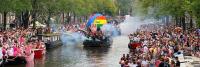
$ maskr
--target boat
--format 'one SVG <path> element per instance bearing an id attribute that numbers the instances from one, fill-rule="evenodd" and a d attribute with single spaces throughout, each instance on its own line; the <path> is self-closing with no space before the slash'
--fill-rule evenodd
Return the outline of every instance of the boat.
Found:
<path id="1" fill-rule="evenodd" d="M 84 48 L 85 47 L 110 47 L 108 46 L 112 45 L 112 43 L 113 41 L 111 36 L 107 36 L 105 32 L 104 34 L 102 30 L 101 30 L 104 24 L 105 26 L 107 23 L 107 21 L 106 16 L 101 15 L 103 14 L 97 14 L 99 13 L 95 14 L 88 20 L 88 21 L 86 25 L 86 30 L 87 28 L 86 33 L 84 30 L 84 33 L 87 38 L 87 39 L 83 41 Z"/>
<path id="2" fill-rule="evenodd" d="M 18 57 L 13 56 L 9 56 L 6 60 L 6 61 L 1 63 L 1 66 L 14 65 L 26 64 L 27 62 L 25 58 L 26 57 L 20 56 L 16 56 Z"/>
<path id="3" fill-rule="evenodd" d="M 141 46 L 143 44 L 140 42 L 138 42 L 134 41 L 136 42 L 131 42 L 128 44 L 128 48 L 131 50 L 137 49 L 136 48 Z"/>
<path id="4" fill-rule="evenodd" d="M 88 37 L 83 41 L 83 46 L 86 47 L 110 47 L 112 45 L 113 41 L 112 37 L 107 35 L 104 35 L 100 37 L 102 38 L 98 38 L 98 35 L 94 36 L 90 36 L 92 35 L 86 32 L 88 31 L 84 30 L 77 30 L 80 32 L 84 34 L 84 36 Z"/>
<path id="5" fill-rule="evenodd" d="M 42 41 L 44 41 L 46 49 L 48 50 L 54 48 L 58 47 L 63 45 L 63 44 L 60 38 L 60 34 L 58 33 L 53 33 L 49 34 L 40 34 L 42 37 Z"/>
<path id="6" fill-rule="evenodd" d="M 42 58 L 45 54 L 45 50 L 43 49 L 34 49 L 34 59 L 38 59 Z"/>
<path id="7" fill-rule="evenodd" d="M 107 37 L 101 40 L 96 38 L 92 39 L 87 39 L 84 41 L 83 42 L 84 47 L 110 47 L 111 44 L 112 46 L 113 41 L 111 37 Z"/>

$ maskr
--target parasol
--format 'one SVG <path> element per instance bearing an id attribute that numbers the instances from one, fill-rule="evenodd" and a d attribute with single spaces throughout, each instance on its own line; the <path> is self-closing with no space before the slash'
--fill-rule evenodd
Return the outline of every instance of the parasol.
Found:
<path id="1" fill-rule="evenodd" d="M 46 27 L 46 25 L 39 23 L 41 22 L 36 21 L 36 23 L 35 21 L 36 27 Z M 29 25 L 32 27 L 33 27 L 33 24 Z"/>

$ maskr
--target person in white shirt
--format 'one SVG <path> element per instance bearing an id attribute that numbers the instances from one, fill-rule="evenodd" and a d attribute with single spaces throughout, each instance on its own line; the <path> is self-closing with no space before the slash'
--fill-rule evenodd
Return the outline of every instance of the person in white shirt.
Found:
<path id="1" fill-rule="evenodd" d="M 143 52 L 146 53 L 148 53 L 148 49 L 149 50 L 147 46 L 145 45 L 143 48 Z"/>
<path id="2" fill-rule="evenodd" d="M 8 56 L 14 56 L 14 52 L 13 48 L 9 48 L 7 51 Z"/>
<path id="3" fill-rule="evenodd" d="M 4 36 L 0 35 L 0 44 L 3 44 L 3 37 Z"/>
<path id="4" fill-rule="evenodd" d="M 133 67 L 137 67 L 138 66 L 136 62 L 137 61 L 132 61 L 134 62 L 129 64 L 131 65 L 128 66 Z"/>
<path id="5" fill-rule="evenodd" d="M 144 45 L 148 45 L 148 41 L 146 40 L 144 40 L 143 45 L 144 47 Z"/>
<path id="6" fill-rule="evenodd" d="M 149 62 L 145 57 L 144 60 L 143 59 L 141 63 L 143 67 L 148 67 L 149 63 L 147 62 Z"/>
<path id="7" fill-rule="evenodd" d="M 4 58 L 3 57 L 2 51 L 2 47 L 0 47 L 0 59 Z"/>

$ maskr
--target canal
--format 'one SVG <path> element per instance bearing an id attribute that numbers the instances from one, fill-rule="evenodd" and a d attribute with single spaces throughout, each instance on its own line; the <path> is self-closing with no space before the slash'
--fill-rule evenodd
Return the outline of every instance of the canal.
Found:
<path id="1" fill-rule="evenodd" d="M 60 47 L 53 49 L 49 50 L 46 55 L 43 59 L 39 59 L 35 60 L 35 61 L 34 65 L 30 65 L 36 67 L 120 67 L 119 63 L 120 57 L 124 54 L 128 53 L 129 51 L 127 47 L 127 45 L 129 41 L 128 37 L 124 36 L 113 37 L 113 45 L 109 48 L 85 48 L 81 45 L 64 45 Z M 24 65 L 20 66 L 10 66 L 13 67 L 24 67 Z"/>

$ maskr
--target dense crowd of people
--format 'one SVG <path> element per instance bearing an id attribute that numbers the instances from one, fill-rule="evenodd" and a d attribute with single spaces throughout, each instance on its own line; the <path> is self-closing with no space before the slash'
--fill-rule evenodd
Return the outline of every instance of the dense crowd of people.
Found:
<path id="1" fill-rule="evenodd" d="M 130 51 L 130 53 L 126 55 L 124 53 L 119 63 L 121 64 L 121 67 L 180 67 L 180 63 L 181 63 L 179 58 L 180 57 L 176 56 L 181 54 L 185 56 L 192 56 L 199 57 L 200 59 L 200 41 L 199 37 L 200 37 L 199 31 L 195 30 L 189 30 L 191 31 L 186 30 L 184 31 L 181 27 L 177 27 L 172 25 L 168 26 L 165 26 L 161 24 L 145 24 L 147 25 L 142 25 L 137 31 L 129 35 L 130 41 L 129 45 Z"/>
<path id="2" fill-rule="evenodd" d="M 24 59 L 32 57 L 29 55 L 33 55 L 32 58 L 34 55 L 34 49 L 44 49 L 44 43 L 40 40 L 37 39 L 37 37 L 33 37 L 37 35 L 36 30 L 32 29 L 19 29 L 13 30 L 13 29 L 11 30 L 1 31 L 0 34 L 0 44 L 2 53 L 0 53 L 2 57 L 3 61 L 3 62 L 10 61 L 14 61 L 18 60 L 21 61 L 23 60 L 19 60 L 23 57 Z"/>

